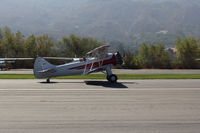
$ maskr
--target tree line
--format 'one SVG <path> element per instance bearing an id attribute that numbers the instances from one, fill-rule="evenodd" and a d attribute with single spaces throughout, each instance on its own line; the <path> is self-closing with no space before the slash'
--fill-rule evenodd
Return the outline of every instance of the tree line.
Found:
<path id="1" fill-rule="evenodd" d="M 68 37 L 64 37 L 60 40 L 56 40 L 51 37 L 47 35 L 38 36 L 32 35 L 26 37 L 20 32 L 13 33 L 10 29 L 6 27 L 7 28 L 0 29 L 0 58 L 11 57 L 15 58 L 20 57 L 30 57 L 32 58 L 38 56 L 48 56 L 71 57 L 83 57 L 89 51 L 99 46 L 103 45 L 103 43 L 96 40 L 92 38 L 86 37 L 79 37 L 75 35 L 72 35 Z M 188 68 L 186 69 L 195 68 L 200 68 L 200 63 L 196 59 L 200 58 L 200 39 L 192 38 L 184 38 L 182 39 L 178 38 L 175 44 L 176 49 L 173 51 L 167 50 L 164 44 L 143 44 L 135 51 L 131 50 L 126 46 L 122 44 L 115 48 L 118 51 L 123 55 L 124 59 L 124 63 L 122 68 L 168 68 L 166 69 L 173 68 Z M 13 64 L 15 68 L 33 68 L 33 61 L 21 61 Z M 54 61 L 55 64 L 59 64 L 59 61 Z"/>
<path id="2" fill-rule="evenodd" d="M 45 56 L 45 57 L 49 56 L 70 57 L 82 57 L 89 51 L 99 46 L 103 45 L 103 43 L 91 38 L 87 37 L 79 37 L 75 35 L 72 35 L 68 37 L 64 37 L 60 40 L 56 40 L 51 37 L 47 35 L 38 36 L 32 35 L 26 37 L 20 32 L 13 33 L 7 26 L 6 28 L 0 29 L 0 58 L 17 58 L 24 57 L 28 58 L 29 57 L 34 58 L 38 56 Z M 33 61 L 19 61 L 14 64 L 14 68 L 32 68 L 33 66 Z M 58 64 L 62 61 L 53 61 L 54 63 L 58 63 Z"/>
<path id="3" fill-rule="evenodd" d="M 180 69 L 195 69 L 200 68 L 200 61 L 197 60 L 200 59 L 200 39 L 194 38 L 178 38 L 176 42 L 175 43 L 175 48 L 171 49 L 167 49 L 164 44 L 153 44 L 155 45 L 142 44 L 138 50 L 133 53 L 132 51 L 126 50 L 125 49 L 124 56 L 124 62 L 125 60 L 124 67 L 127 68 L 148 68 L 152 69 L 156 68 L 163 69 L 175 69 L 173 68 Z"/>

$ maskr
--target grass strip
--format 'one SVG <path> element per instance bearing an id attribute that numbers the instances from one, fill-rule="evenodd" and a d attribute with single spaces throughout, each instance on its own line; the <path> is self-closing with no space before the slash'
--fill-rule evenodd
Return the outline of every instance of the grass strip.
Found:
<path id="1" fill-rule="evenodd" d="M 200 74 L 117 74 L 118 78 L 121 79 L 200 79 Z M 68 76 L 53 78 L 56 79 L 105 79 L 106 77 L 106 75 L 102 74 L 92 74 L 88 75 L 84 75 L 72 76 Z M 0 79 L 35 79 L 34 75 L 32 74 L 0 74 Z"/>

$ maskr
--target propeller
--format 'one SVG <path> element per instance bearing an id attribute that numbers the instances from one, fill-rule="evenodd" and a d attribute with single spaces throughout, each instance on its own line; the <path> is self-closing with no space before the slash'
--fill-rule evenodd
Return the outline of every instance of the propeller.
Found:
<path id="1" fill-rule="evenodd" d="M 116 53 L 117 64 L 122 65 L 123 63 L 123 58 L 119 52 Z"/>

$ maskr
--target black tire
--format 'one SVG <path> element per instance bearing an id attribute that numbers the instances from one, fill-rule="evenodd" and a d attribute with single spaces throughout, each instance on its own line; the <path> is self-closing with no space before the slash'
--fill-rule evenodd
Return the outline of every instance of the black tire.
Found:
<path id="1" fill-rule="evenodd" d="M 108 81 L 112 83 L 116 83 L 118 79 L 119 78 L 115 75 L 113 74 L 108 76 L 106 77 L 108 77 Z"/>
<path id="2" fill-rule="evenodd" d="M 50 79 L 47 79 L 46 82 L 49 83 L 50 83 Z"/>

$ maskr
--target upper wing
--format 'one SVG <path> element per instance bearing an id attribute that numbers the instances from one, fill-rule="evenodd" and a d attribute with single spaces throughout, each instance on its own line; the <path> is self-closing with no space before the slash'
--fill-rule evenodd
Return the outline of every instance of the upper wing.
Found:
<path id="1" fill-rule="evenodd" d="M 103 45 L 103 46 L 98 47 L 93 50 L 88 52 L 87 55 L 90 56 L 96 57 L 99 58 L 104 57 L 108 52 L 108 48 L 111 46 L 107 45 Z"/>
<path id="2" fill-rule="evenodd" d="M 52 73 L 56 72 L 56 69 L 54 68 L 50 68 L 43 70 L 37 72 L 42 73 Z"/>

